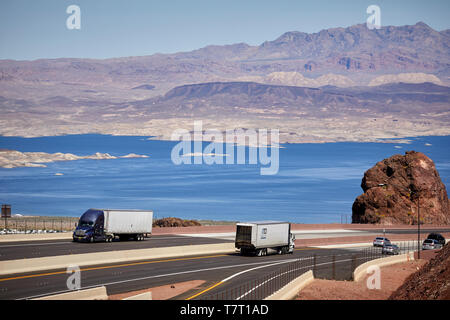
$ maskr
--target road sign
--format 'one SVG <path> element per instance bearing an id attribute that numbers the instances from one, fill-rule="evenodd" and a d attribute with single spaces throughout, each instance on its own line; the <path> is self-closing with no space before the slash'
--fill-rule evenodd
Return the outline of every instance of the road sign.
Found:
<path id="1" fill-rule="evenodd" d="M 10 218 L 11 216 L 11 205 L 3 204 L 2 206 L 1 213 L 1 217 L 4 218 Z"/>

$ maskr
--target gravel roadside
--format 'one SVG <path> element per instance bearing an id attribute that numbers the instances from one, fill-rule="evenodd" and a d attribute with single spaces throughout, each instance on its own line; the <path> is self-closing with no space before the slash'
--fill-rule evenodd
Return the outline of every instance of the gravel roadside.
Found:
<path id="1" fill-rule="evenodd" d="M 393 292 L 397 290 L 411 274 L 417 271 L 431 259 L 435 256 L 436 251 L 423 251 L 421 254 L 421 259 L 417 259 L 417 253 L 416 257 L 417 260 L 401 263 L 380 268 L 381 274 L 380 289 L 369 289 L 367 285 L 367 280 L 371 275 L 366 276 L 359 281 L 341 281 L 316 279 L 310 284 L 301 290 L 295 300 L 385 300 L 389 298 Z"/>

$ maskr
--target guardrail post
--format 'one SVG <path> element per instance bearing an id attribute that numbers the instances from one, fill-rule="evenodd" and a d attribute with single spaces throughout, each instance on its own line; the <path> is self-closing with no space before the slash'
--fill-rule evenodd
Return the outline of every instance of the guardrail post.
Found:
<path id="1" fill-rule="evenodd" d="M 316 260 L 317 258 L 315 253 L 313 256 L 313 274 L 316 278 Z"/>
<path id="2" fill-rule="evenodd" d="M 335 274 L 335 256 L 333 253 L 332 260 L 332 278 L 334 281 L 336 277 Z"/>
<path id="3" fill-rule="evenodd" d="M 356 258 L 354 254 L 352 255 L 351 268 L 351 273 L 353 273 L 356 268 Z"/>

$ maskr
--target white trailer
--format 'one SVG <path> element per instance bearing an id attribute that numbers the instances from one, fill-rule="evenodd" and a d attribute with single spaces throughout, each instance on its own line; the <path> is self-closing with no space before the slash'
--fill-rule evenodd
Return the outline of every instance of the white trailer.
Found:
<path id="1" fill-rule="evenodd" d="M 104 224 L 105 232 L 113 234 L 152 234 L 153 211 L 127 210 L 117 210 L 103 209 L 105 219 Z"/>
<path id="2" fill-rule="evenodd" d="M 254 222 L 238 223 L 236 226 L 236 232 L 235 247 L 240 250 L 241 254 L 253 253 L 258 256 L 267 255 L 268 249 L 276 250 L 278 254 L 293 253 L 295 237 L 290 231 L 290 223 L 286 222 L 272 221 L 256 221 Z"/>
<path id="3" fill-rule="evenodd" d="M 87 242 L 104 241 L 111 242 L 114 238 L 142 240 L 147 236 L 152 233 L 153 211 L 135 210 L 96 209 L 89 209 L 81 216 L 77 227 L 73 234 L 73 241 L 89 241 Z"/>

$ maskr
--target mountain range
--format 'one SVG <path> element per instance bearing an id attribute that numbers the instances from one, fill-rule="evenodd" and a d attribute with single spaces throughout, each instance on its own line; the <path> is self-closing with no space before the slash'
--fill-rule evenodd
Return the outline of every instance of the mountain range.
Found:
<path id="1" fill-rule="evenodd" d="M 433 134 L 449 134 L 450 30 L 435 31 L 423 22 L 408 26 L 390 26 L 369 30 L 365 24 L 323 30 L 317 33 L 287 32 L 276 39 L 254 46 L 243 43 L 220 46 L 209 46 L 189 52 L 108 59 L 82 59 L 68 58 L 27 61 L 0 60 L 0 134 L 29 136 L 80 133 L 141 134 L 167 139 L 175 128 L 191 126 L 194 118 L 202 118 L 206 124 L 223 130 L 227 128 L 281 128 L 282 142 L 364 141 Z"/>
<path id="2" fill-rule="evenodd" d="M 219 46 L 209 46 L 189 52 L 108 59 L 78 59 L 68 58 L 27 61 L 0 60 L 0 95 L 24 98 L 29 98 L 57 95 L 49 85 L 58 85 L 58 92 L 63 92 L 65 96 L 80 97 L 106 97 L 122 101 L 160 95 L 177 86 L 187 84 L 221 81 L 251 81 L 289 85 L 319 86 L 328 85 L 344 86 L 367 85 L 377 77 L 388 74 L 393 75 L 400 73 L 424 74 L 423 82 L 430 81 L 429 75 L 434 75 L 437 84 L 450 84 L 450 30 L 437 31 L 422 22 L 413 25 L 403 26 L 387 26 L 380 29 L 369 30 L 364 23 L 344 28 L 332 28 L 311 34 L 295 31 L 285 33 L 276 39 L 254 46 L 243 43 Z M 154 87 L 153 90 L 131 90 L 140 86 Z M 25 85 L 29 89 L 25 92 L 18 87 Z M 298 81 L 302 76 L 306 81 Z M 402 82 L 407 82 L 407 75 Z M 328 80 L 320 77 L 327 76 Z"/>

